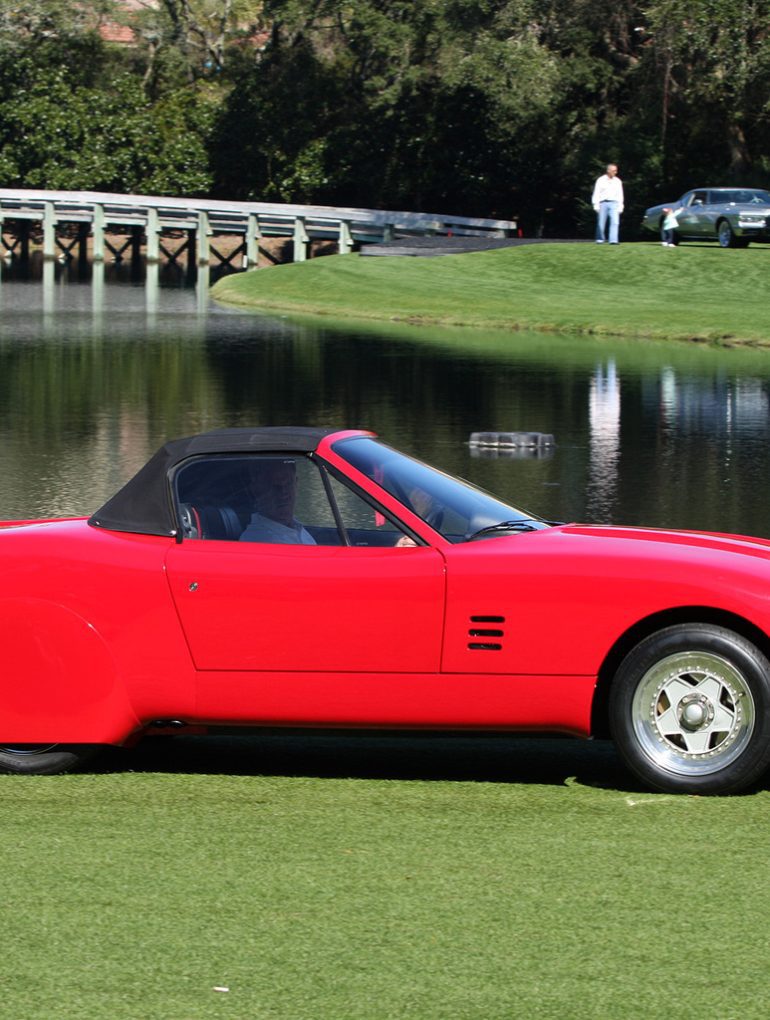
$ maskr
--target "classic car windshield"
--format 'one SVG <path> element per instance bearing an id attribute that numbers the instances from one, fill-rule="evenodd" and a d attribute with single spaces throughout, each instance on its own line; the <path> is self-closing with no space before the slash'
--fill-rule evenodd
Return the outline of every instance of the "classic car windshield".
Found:
<path id="1" fill-rule="evenodd" d="M 333 448 L 336 453 L 410 509 L 451 542 L 460 542 L 479 537 L 490 537 L 520 530 L 539 530 L 549 525 L 541 519 L 504 503 L 471 484 L 448 475 L 371 438 L 353 437 L 336 442 Z"/>

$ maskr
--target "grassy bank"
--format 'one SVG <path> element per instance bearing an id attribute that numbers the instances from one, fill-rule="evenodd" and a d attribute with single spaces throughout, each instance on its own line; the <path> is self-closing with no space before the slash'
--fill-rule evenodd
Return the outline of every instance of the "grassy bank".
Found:
<path id="1" fill-rule="evenodd" d="M 770 997 L 766 979 L 770 905 L 767 871 L 769 792 L 719 799 L 657 795 L 636 791 L 606 745 L 564 740 L 437 740 L 403 746 L 385 738 L 354 747 L 350 738 L 192 741 L 188 737 L 166 750 L 137 751 L 118 768 L 81 776 L 0 779 L 2 865 L 0 887 L 8 931 L 3 956 L 3 1011 L 7 1017 L 134 1020 L 504 1020 L 517 1017 L 556 1020 L 720 1017 L 749 1020 L 767 1016 Z"/>
<path id="2" fill-rule="evenodd" d="M 654 242 L 613 247 L 588 244 L 536 245 L 436 258 L 333 256 L 227 277 L 216 283 L 212 296 L 223 303 L 265 311 L 377 320 L 636 337 L 770 345 L 770 323 L 766 309 L 770 263 L 770 248 L 762 246 L 726 252 L 713 245 L 687 245 L 665 250 Z"/>

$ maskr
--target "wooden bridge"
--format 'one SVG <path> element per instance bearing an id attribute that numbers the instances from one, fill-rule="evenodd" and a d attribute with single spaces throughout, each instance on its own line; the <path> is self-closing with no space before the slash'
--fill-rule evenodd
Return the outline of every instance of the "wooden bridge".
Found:
<path id="1" fill-rule="evenodd" d="M 175 261 L 184 255 L 189 264 L 208 265 L 214 260 L 223 264 L 255 269 L 264 238 L 287 239 L 294 261 L 304 261 L 312 254 L 314 243 L 326 242 L 324 248 L 344 254 L 353 251 L 357 245 L 389 242 L 399 238 L 432 236 L 515 237 L 517 222 L 409 212 L 131 195 L 87 192 L 0 189 L 0 238 L 5 255 L 28 257 L 31 245 L 40 245 L 46 261 L 78 256 L 102 262 L 109 253 L 115 259 L 144 257 L 151 264 L 164 257 Z"/>

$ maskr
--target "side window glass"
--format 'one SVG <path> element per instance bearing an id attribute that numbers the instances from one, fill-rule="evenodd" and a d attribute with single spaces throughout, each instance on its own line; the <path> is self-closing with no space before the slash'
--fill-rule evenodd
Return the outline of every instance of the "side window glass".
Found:
<path id="1" fill-rule="evenodd" d="M 182 466 L 173 479 L 182 538 L 275 544 L 333 545 L 370 546 L 414 546 L 416 542 L 400 525 L 376 509 L 355 491 L 323 470 L 305 455 L 256 454 L 247 456 L 201 457 Z M 341 533 L 335 508 L 345 536 Z"/>
<path id="2" fill-rule="evenodd" d="M 178 516 L 183 539 L 208 539 L 237 541 L 245 528 L 250 511 L 250 496 L 247 483 L 248 475 L 244 458 L 232 457 L 200 458 L 183 465 L 176 473 L 174 480 Z"/>
<path id="3" fill-rule="evenodd" d="M 400 525 L 377 510 L 357 493 L 333 476 L 329 476 L 330 487 L 349 541 L 351 546 L 410 546 L 416 544 Z"/>
<path id="4" fill-rule="evenodd" d="M 202 458 L 185 465 L 176 473 L 175 484 L 180 522 L 184 538 L 307 545 L 340 543 L 339 534 L 318 468 L 305 455 L 262 455 Z"/>

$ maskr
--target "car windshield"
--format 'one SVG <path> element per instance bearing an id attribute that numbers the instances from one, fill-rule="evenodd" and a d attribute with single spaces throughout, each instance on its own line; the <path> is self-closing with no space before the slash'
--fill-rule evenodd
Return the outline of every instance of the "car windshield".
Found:
<path id="1" fill-rule="evenodd" d="M 732 204 L 741 204 L 770 205 L 770 192 L 762 190 L 748 189 L 733 189 L 714 192 L 714 199 L 717 203 Z"/>
<path id="2" fill-rule="evenodd" d="M 524 531 L 540 530 L 549 527 L 548 522 L 505 503 L 471 484 L 444 473 L 418 460 L 401 453 L 378 441 L 367 437 L 352 437 L 335 443 L 333 448 L 338 455 L 406 506 L 447 539 L 455 543 Z"/>

